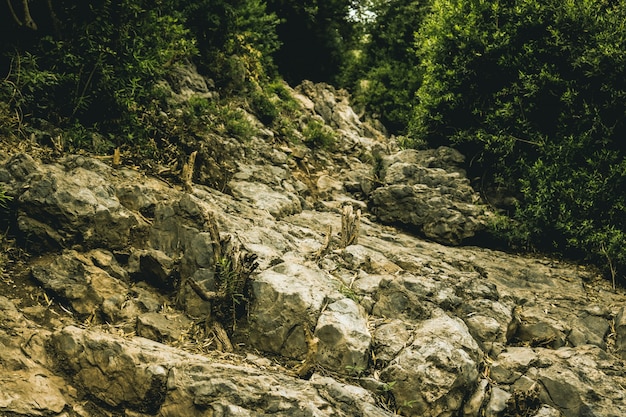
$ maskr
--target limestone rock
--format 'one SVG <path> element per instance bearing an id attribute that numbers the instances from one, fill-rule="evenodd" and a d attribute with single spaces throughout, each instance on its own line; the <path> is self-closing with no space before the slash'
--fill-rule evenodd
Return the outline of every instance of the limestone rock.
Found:
<path id="1" fill-rule="evenodd" d="M 388 363 L 400 353 L 410 340 L 411 336 L 410 330 L 405 322 L 397 319 L 393 319 L 387 323 L 384 323 L 377 327 L 374 334 L 373 348 L 376 360 L 382 363 Z"/>
<path id="2" fill-rule="evenodd" d="M 496 386 L 491 389 L 490 397 L 487 406 L 485 410 L 485 417 L 496 417 L 500 415 L 505 410 L 507 405 L 507 401 L 511 398 L 511 394 Z"/>
<path id="3" fill-rule="evenodd" d="M 374 190 L 370 196 L 372 210 L 382 222 L 402 225 L 417 230 L 433 240 L 447 244 L 458 245 L 465 239 L 473 236 L 484 227 L 486 212 L 485 208 L 477 203 L 480 199 L 470 186 L 468 181 L 456 165 L 446 167 L 446 163 L 455 163 L 462 158 L 458 152 L 445 148 L 441 148 L 440 154 L 453 157 L 439 159 L 437 164 L 430 161 L 415 150 L 405 150 L 384 158 L 381 176 L 384 185 Z M 446 169 L 437 167 L 444 165 Z"/>
<path id="4" fill-rule="evenodd" d="M 45 367 L 46 361 L 41 355 L 45 341 L 41 336 L 45 336 L 43 331 L 40 335 L 34 325 L 28 323 L 25 318 L 17 309 L 13 302 L 4 296 L 0 296 L 0 315 L 2 319 L 0 326 L 0 391 L 0 415 L 17 415 L 40 416 L 56 415 L 62 412 L 68 403 L 60 388 L 65 382 Z M 4 332 L 10 330 L 10 335 Z"/>
<path id="5" fill-rule="evenodd" d="M 414 339 L 411 345 L 406 347 L 381 373 L 381 379 L 388 382 L 395 381 L 394 392 L 396 403 L 404 416 L 452 416 L 460 411 L 468 391 L 478 382 L 478 367 L 482 357 L 482 353 L 463 322 L 443 314 L 438 316 L 420 323 L 413 334 Z"/>
<path id="6" fill-rule="evenodd" d="M 260 273 L 252 283 L 253 295 L 253 302 L 250 313 L 251 321 L 249 340 L 251 346 L 262 351 L 277 353 L 288 357 L 303 358 L 307 351 L 307 345 L 305 339 L 304 326 L 313 327 L 317 320 L 327 297 L 336 292 L 332 283 L 332 278 L 323 271 L 292 263 L 282 263 Z"/>
<path id="7" fill-rule="evenodd" d="M 181 341 L 186 332 L 188 332 L 193 323 L 193 321 L 181 314 L 164 314 L 155 312 L 143 313 L 137 317 L 136 332 L 137 335 L 143 337 L 159 342 L 172 342 Z"/>
<path id="8" fill-rule="evenodd" d="M 302 210 L 301 202 L 296 194 L 275 191 L 267 185 L 253 182 L 236 181 L 232 181 L 228 184 L 234 195 L 239 198 L 244 198 L 250 201 L 253 206 L 263 210 L 267 210 L 270 214 L 278 219 L 290 215 L 298 213 Z"/>
<path id="9" fill-rule="evenodd" d="M 328 305 L 319 317 L 314 335 L 319 339 L 319 346 L 317 356 L 317 362 L 324 367 L 339 373 L 353 374 L 361 372 L 368 368 L 369 353 L 371 341 L 371 336 L 368 329 L 367 322 L 363 308 L 351 299 L 345 298 Z"/>
<path id="10" fill-rule="evenodd" d="M 62 248 L 68 248 L 76 244 L 91 248 L 99 246 L 105 246 L 111 249 L 119 249 L 127 246 L 146 225 L 142 219 L 121 205 L 114 188 L 107 180 L 111 168 L 92 159 L 76 156 L 63 159 L 64 165 L 48 165 L 40 167 L 40 170 L 27 178 L 27 188 L 19 197 L 18 225 L 23 234 L 37 237 L 43 243 L 47 242 Z"/>
<path id="11" fill-rule="evenodd" d="M 348 417 L 358 415 L 385 417 L 393 414 L 376 407 L 374 399 L 361 388 L 315 378 L 310 382 L 278 374 L 266 372 L 256 367 L 219 363 L 203 356 L 190 354 L 143 338 L 127 339 L 72 327 L 67 327 L 52 336 L 50 348 L 60 367 L 71 377 L 74 384 L 89 396 L 129 413 L 137 412 L 164 415 L 249 415 L 270 414 L 283 417 L 299 415 Z"/>
<path id="12" fill-rule="evenodd" d="M 489 381 L 486 379 L 481 379 L 473 393 L 463 407 L 463 417 L 478 417 L 487 396 L 487 392 L 489 385 Z"/>
<path id="13" fill-rule="evenodd" d="M 112 299 L 120 295 L 124 296 L 128 290 L 127 285 L 111 276 L 105 271 L 95 266 L 89 258 L 75 251 L 65 251 L 55 258 L 43 258 L 32 269 L 32 276 L 46 289 L 53 292 L 57 297 L 67 301 L 76 312 L 82 315 L 89 315 L 99 311 L 103 302 L 108 299 Z"/>

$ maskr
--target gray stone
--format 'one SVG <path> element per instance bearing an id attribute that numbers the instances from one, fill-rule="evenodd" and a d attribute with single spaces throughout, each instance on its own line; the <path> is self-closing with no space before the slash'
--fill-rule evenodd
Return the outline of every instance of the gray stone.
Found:
<path id="1" fill-rule="evenodd" d="M 497 350 L 495 346 L 499 342 L 504 342 L 504 333 L 502 324 L 496 319 L 492 317 L 479 314 L 475 314 L 465 319 L 465 322 L 472 335 L 478 342 L 482 349 L 487 353 L 491 353 Z"/>
<path id="2" fill-rule="evenodd" d="M 604 348 L 606 347 L 605 338 L 610 330 L 609 322 L 605 318 L 593 315 L 586 315 L 585 317 L 577 318 L 572 321 L 572 330 L 567 338 L 573 346 L 576 346 L 584 344 L 592 344 Z"/>
<path id="3" fill-rule="evenodd" d="M 260 273 L 252 283 L 253 295 L 253 301 L 250 314 L 250 327 L 249 342 L 251 346 L 262 351 L 277 353 L 288 357 L 303 358 L 308 349 L 305 339 L 304 326 L 314 327 L 326 299 L 331 294 L 336 292 L 332 282 L 332 278 L 323 271 L 292 263 L 283 263 Z"/>
<path id="4" fill-rule="evenodd" d="M 314 335 L 319 339 L 317 362 L 326 368 L 336 372 L 348 374 L 360 373 L 368 367 L 371 340 L 364 309 L 350 298 L 344 298 L 328 305 L 319 317 Z"/>
<path id="5" fill-rule="evenodd" d="M 268 185 L 260 183 L 243 181 L 230 181 L 229 186 L 234 196 L 248 200 L 256 208 L 267 211 L 273 216 L 278 219 L 301 212 L 302 208 L 300 200 L 297 195 L 291 193 L 275 191 Z"/>
<path id="6" fill-rule="evenodd" d="M 435 307 L 429 299 L 435 294 L 439 287 L 436 283 L 423 277 L 416 277 L 408 274 L 404 276 L 396 276 L 388 278 L 380 282 L 380 290 L 376 293 L 374 298 L 376 302 L 373 307 L 372 314 L 377 316 L 384 317 L 404 318 L 412 320 L 421 320 L 429 318 L 432 312 Z"/>
<path id="7" fill-rule="evenodd" d="M 313 377 L 311 382 L 261 370 L 256 367 L 217 362 L 204 356 L 192 354 L 142 338 L 128 339 L 67 326 L 53 335 L 50 346 L 59 367 L 69 375 L 76 386 L 89 396 L 128 413 L 138 412 L 168 416 L 179 415 L 249 415 L 272 414 L 280 417 L 297 416 L 327 416 L 348 417 L 358 415 L 369 415 L 379 417 L 390 416 L 393 414 L 376 407 L 374 399 L 363 389 L 323 378 Z"/>
<path id="8" fill-rule="evenodd" d="M 556 409 L 548 405 L 544 405 L 531 417 L 561 417 L 564 415 Z"/>
<path id="9" fill-rule="evenodd" d="M 48 363 L 45 353 L 45 346 L 47 335 L 30 322 L 19 312 L 14 303 L 4 296 L 0 296 L 0 316 L 2 320 L 0 327 L 0 390 L 0 415 L 8 415 L 47 416 L 60 414 L 68 403 L 61 390 L 66 382 L 47 369 Z"/>
<path id="10" fill-rule="evenodd" d="M 496 386 L 492 386 L 490 396 L 487 406 L 485 410 L 485 417 L 496 417 L 500 415 L 502 411 L 504 411 L 507 405 L 507 401 L 511 398 L 511 394 L 507 392 Z"/>
<path id="11" fill-rule="evenodd" d="M 133 251 L 129 260 L 129 264 L 133 266 L 134 278 L 148 283 L 159 288 L 170 290 L 174 288 L 175 282 L 178 278 L 177 262 L 160 250 L 150 249 Z"/>
<path id="12" fill-rule="evenodd" d="M 66 249 L 77 244 L 87 247 L 105 246 L 111 249 L 125 248 L 146 225 L 141 218 L 120 204 L 114 189 L 107 179 L 111 169 L 94 160 L 78 157 L 68 157 L 64 162 L 66 166 L 52 165 L 44 166 L 36 173 L 28 177 L 26 191 L 19 196 L 18 225 L 22 233 L 36 237 L 41 240 L 40 244 L 46 242 Z"/>
<path id="13" fill-rule="evenodd" d="M 381 379 L 388 382 L 395 381 L 393 393 L 401 413 L 407 416 L 450 416 L 461 411 L 467 392 L 473 388 L 478 381 L 478 366 L 483 357 L 480 349 L 461 320 L 443 314 L 419 324 L 414 333 L 414 341 L 402 351 L 381 373 Z"/>
<path id="14" fill-rule="evenodd" d="M 102 303 L 106 300 L 125 295 L 128 290 L 128 286 L 119 280 L 112 277 L 105 271 L 95 266 L 89 258 L 74 251 L 65 251 L 54 259 L 47 258 L 41 259 L 39 263 L 32 267 L 32 275 L 43 287 L 52 292 L 62 300 L 67 301 L 76 312 L 82 315 L 90 315 L 100 311 Z"/>
<path id="15" fill-rule="evenodd" d="M 37 172 L 42 171 L 40 167 L 37 163 L 30 155 L 23 153 L 19 153 L 14 155 L 6 162 L 5 166 L 11 176 L 16 180 L 21 182 L 26 180 L 28 176 Z"/>
<path id="16" fill-rule="evenodd" d="M 137 335 L 143 337 L 159 342 L 172 342 L 181 341 L 183 337 L 188 333 L 193 324 L 193 321 L 181 314 L 164 314 L 155 312 L 143 313 L 137 317 L 136 332 Z"/>
<path id="17" fill-rule="evenodd" d="M 522 323 L 519 327 L 515 335 L 516 340 L 522 343 L 527 343 L 533 346 L 547 346 L 556 349 L 565 345 L 565 337 L 564 333 L 552 326 L 549 322 L 539 321 L 535 323 Z"/>
<path id="18" fill-rule="evenodd" d="M 486 379 L 481 379 L 477 387 L 464 405 L 463 408 L 463 417 L 478 417 L 480 413 L 486 398 L 488 387 L 489 389 L 489 381 Z"/>
<path id="19" fill-rule="evenodd" d="M 394 358 L 405 348 L 411 337 L 411 333 L 404 321 L 394 319 L 387 323 L 384 323 L 377 327 L 374 333 L 373 347 L 376 360 L 382 363 L 388 363 Z"/>
<path id="20" fill-rule="evenodd" d="M 447 156 L 437 164 L 427 159 L 436 159 L 436 155 L 425 158 L 417 150 L 404 150 L 383 159 L 381 175 L 384 185 L 374 190 L 370 196 L 372 210 L 382 222 L 400 224 L 418 230 L 426 236 L 442 243 L 458 245 L 465 239 L 473 236 L 484 227 L 487 216 L 485 208 L 477 204 L 480 199 L 470 186 L 462 171 L 456 167 L 456 161 L 463 158 L 457 152 L 447 148 L 441 148 L 440 155 Z M 447 169 L 439 168 L 438 165 Z"/>

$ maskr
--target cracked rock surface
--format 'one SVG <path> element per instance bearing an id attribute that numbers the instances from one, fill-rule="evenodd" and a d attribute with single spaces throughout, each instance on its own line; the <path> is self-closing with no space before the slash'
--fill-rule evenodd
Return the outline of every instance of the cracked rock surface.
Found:
<path id="1" fill-rule="evenodd" d="M 516 255 L 463 244 L 482 229 L 490 213 L 464 176 L 462 155 L 452 149 L 400 150 L 394 140 L 360 119 L 350 107 L 347 95 L 326 85 L 305 82 L 292 92 L 307 117 L 322 121 L 337 134 L 335 149 L 308 149 L 303 144 L 283 143 L 269 133 L 241 144 L 225 189 L 211 189 L 212 179 L 194 185 L 192 191 L 127 167 L 113 168 L 98 158 L 71 154 L 47 161 L 25 152 L 10 151 L 0 162 L 0 179 L 13 199 L 9 209 L 21 245 L 32 253 L 6 269 L 0 284 L 0 416 L 393 416 L 429 416 L 616 417 L 626 415 L 626 293 L 614 290 L 590 268 L 548 258 Z M 216 261 L 216 243 L 208 218 L 214 218 L 224 242 L 256 257 L 257 266 L 247 287 L 233 297 L 229 315 L 216 316 L 215 305 L 199 294 L 219 294 L 229 271 L 222 258 Z M 342 215 L 345 205 L 361 211 L 358 238 L 343 248 Z M 234 349 L 220 352 L 219 336 L 209 325 L 211 317 L 220 319 Z M 202 179 L 212 171 L 199 166 Z"/>

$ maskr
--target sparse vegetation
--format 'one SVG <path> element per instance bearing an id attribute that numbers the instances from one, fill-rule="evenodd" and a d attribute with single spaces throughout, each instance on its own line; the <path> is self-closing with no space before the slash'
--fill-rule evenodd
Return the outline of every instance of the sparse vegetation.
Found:
<path id="1" fill-rule="evenodd" d="M 304 141 L 309 147 L 317 149 L 332 149 L 336 141 L 335 132 L 329 127 L 320 121 L 312 120 L 306 126 L 303 130 Z"/>

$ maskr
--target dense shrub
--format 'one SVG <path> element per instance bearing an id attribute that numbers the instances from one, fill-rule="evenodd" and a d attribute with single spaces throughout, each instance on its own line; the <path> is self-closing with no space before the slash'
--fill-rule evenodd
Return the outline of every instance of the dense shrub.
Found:
<path id="1" fill-rule="evenodd" d="M 420 26 L 429 9 L 430 0 L 397 0 L 388 2 L 376 2 L 368 9 L 369 13 L 359 22 L 362 27 L 362 41 L 359 46 L 345 62 L 340 82 L 352 91 L 355 104 L 381 121 L 391 133 L 405 133 L 414 103 L 414 96 L 421 83 L 422 71 L 413 45 L 415 32 Z"/>
<path id="2" fill-rule="evenodd" d="M 33 16 L 38 16 L 38 31 L 30 31 L 11 22 L 11 30 L 4 40 L 3 53 L 8 58 L 6 67 L 7 79 L 15 89 L 10 103 L 23 114 L 29 116 L 31 124 L 40 120 L 81 133 L 84 127 L 108 133 L 111 146 L 123 143 L 137 144 L 158 136 L 156 103 L 162 98 L 157 83 L 176 64 L 192 58 L 196 53 L 195 42 L 189 31 L 181 22 L 181 14 L 172 9 L 172 5 L 165 1 L 157 2 L 123 0 L 81 2 L 64 0 L 53 3 L 54 10 L 49 10 L 43 5 L 33 3 Z M 65 138 L 69 147 L 87 147 L 83 133 L 72 135 L 71 131 Z"/>
<path id="3" fill-rule="evenodd" d="M 513 214 L 515 221 L 498 230 L 519 244 L 558 251 L 573 256 L 586 256 L 609 265 L 612 271 L 626 267 L 626 152 L 623 142 L 626 132 L 626 32 L 622 29 L 626 16 L 626 3 L 595 0 L 580 2 L 545 1 L 499 2 L 460 0 L 434 0 L 431 12 L 418 33 L 416 45 L 424 76 L 418 93 L 410 131 L 414 138 L 426 138 L 433 145 L 453 142 L 467 154 L 484 181 L 504 187 L 519 195 L 517 208 Z"/>

